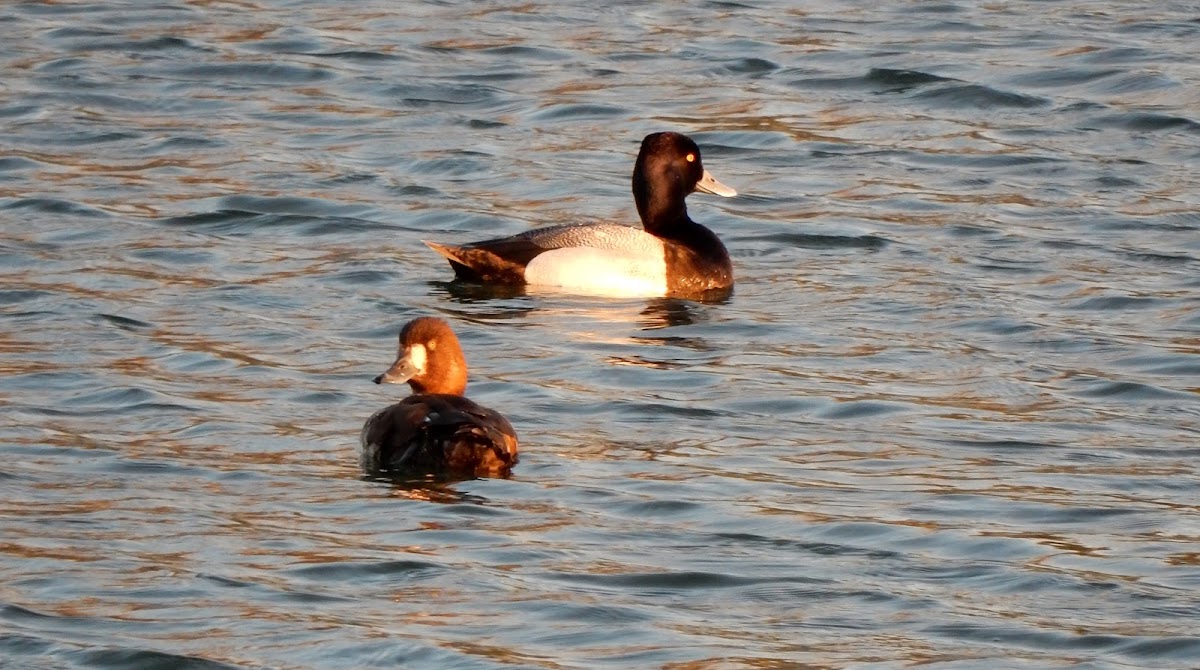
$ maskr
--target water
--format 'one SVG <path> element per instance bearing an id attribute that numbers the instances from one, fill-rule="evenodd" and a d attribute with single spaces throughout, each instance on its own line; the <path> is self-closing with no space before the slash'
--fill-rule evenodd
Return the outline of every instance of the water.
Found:
<path id="1" fill-rule="evenodd" d="M 533 4 L 526 3 L 150 2 L 7 3 L 0 8 L 0 269 L 0 400 L 0 666 L 27 668 L 361 668 L 1192 667 L 1200 664 L 1200 187 L 1200 7 L 1177 2 Z M 672 128 L 698 140 L 710 172 L 742 194 L 732 200 L 693 195 L 690 213 L 720 233 L 734 256 L 738 287 L 726 302 L 607 300 L 486 291 L 450 283 L 451 270 L 418 240 L 458 242 L 576 220 L 634 221 L 628 177 L 642 135 Z M 397 328 L 416 314 L 440 314 L 454 323 L 472 364 L 471 396 L 506 413 L 522 437 L 523 457 L 511 480 L 394 483 L 363 480 L 356 466 L 360 423 L 403 391 L 369 383 L 391 360 Z"/>

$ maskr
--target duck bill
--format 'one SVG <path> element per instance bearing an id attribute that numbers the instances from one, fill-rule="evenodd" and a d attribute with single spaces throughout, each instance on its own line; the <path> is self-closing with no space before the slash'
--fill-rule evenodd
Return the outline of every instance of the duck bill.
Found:
<path id="1" fill-rule="evenodd" d="M 385 383 L 396 384 L 406 382 L 419 373 L 420 369 L 412 359 L 411 355 L 406 354 L 398 358 L 389 369 L 382 374 L 374 378 L 374 383 L 379 384 Z"/>
<path id="2" fill-rule="evenodd" d="M 718 181 L 706 170 L 704 170 L 701 179 L 696 185 L 696 190 L 706 193 L 712 194 L 724 197 L 732 197 L 737 195 L 736 191 Z"/>

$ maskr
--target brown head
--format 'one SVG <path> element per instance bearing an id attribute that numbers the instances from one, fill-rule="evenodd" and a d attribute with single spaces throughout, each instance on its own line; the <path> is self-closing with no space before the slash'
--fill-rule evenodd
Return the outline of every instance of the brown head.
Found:
<path id="1" fill-rule="evenodd" d="M 388 370 L 374 379 L 374 383 L 408 383 L 415 393 L 426 393 L 463 395 L 467 382 L 467 365 L 458 340 L 448 323 L 440 318 L 430 317 L 421 317 L 407 323 L 399 334 L 399 347 L 397 359 Z"/>

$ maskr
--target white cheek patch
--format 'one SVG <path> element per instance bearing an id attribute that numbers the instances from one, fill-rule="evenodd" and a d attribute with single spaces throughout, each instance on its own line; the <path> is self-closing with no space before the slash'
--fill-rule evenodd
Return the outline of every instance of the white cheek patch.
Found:
<path id="1" fill-rule="evenodd" d="M 414 344 L 408 348 L 407 358 L 416 370 L 418 375 L 426 372 L 427 353 L 425 345 L 420 344 Z"/>
<path id="2" fill-rule="evenodd" d="M 667 290 L 666 269 L 661 244 L 657 250 L 631 253 L 584 247 L 574 247 L 550 250 L 535 257 L 527 266 L 524 274 L 526 283 L 531 285 L 559 287 L 586 294 L 616 297 L 655 297 L 665 295 Z"/>

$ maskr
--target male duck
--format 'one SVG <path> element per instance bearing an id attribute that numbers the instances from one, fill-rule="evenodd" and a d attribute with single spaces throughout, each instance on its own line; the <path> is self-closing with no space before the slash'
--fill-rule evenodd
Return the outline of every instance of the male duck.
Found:
<path id="1" fill-rule="evenodd" d="M 680 133 L 664 132 L 648 135 L 643 141 L 632 174 L 632 191 L 644 230 L 617 224 L 568 224 L 535 229 L 512 236 L 457 246 L 429 242 L 425 243 L 448 259 L 458 278 L 491 283 L 555 287 L 570 292 L 631 297 L 692 296 L 715 290 L 729 290 L 733 284 L 732 264 L 726 248 L 712 231 L 688 218 L 684 199 L 695 190 L 731 198 L 737 192 L 719 182 L 702 165 L 700 150 L 694 141 Z"/>
<path id="2" fill-rule="evenodd" d="M 467 365 L 458 340 L 449 325 L 440 318 L 422 317 L 409 322 L 400 332 L 398 358 L 388 370 L 374 379 L 375 383 L 409 383 L 414 393 L 400 402 L 377 412 L 365 422 L 361 435 L 363 468 L 370 472 L 423 472 L 469 474 L 477 476 L 506 476 L 517 461 L 518 441 L 512 426 L 502 415 L 463 397 L 467 381 Z"/>

